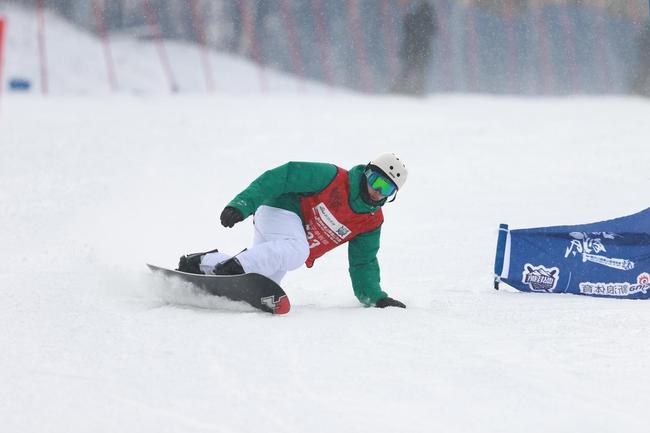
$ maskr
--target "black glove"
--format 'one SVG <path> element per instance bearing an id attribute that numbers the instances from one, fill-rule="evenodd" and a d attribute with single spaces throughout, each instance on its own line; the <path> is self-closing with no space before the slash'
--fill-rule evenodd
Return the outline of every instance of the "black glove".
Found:
<path id="1" fill-rule="evenodd" d="M 405 304 L 399 301 L 389 297 L 387 297 L 377 301 L 375 304 L 375 307 L 380 308 L 393 307 L 406 308 Z"/>
<path id="2" fill-rule="evenodd" d="M 244 219 L 243 215 L 240 210 L 230 206 L 226 206 L 222 212 L 220 218 L 221 224 L 225 227 L 231 228 L 237 223 Z"/>

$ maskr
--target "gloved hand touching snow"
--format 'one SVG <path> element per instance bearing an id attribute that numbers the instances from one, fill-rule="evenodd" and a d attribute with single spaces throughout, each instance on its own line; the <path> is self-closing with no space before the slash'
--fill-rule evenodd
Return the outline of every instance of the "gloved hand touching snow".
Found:
<path id="1" fill-rule="evenodd" d="M 405 304 L 399 301 L 389 297 L 385 297 L 387 298 L 380 299 L 375 303 L 375 307 L 380 308 L 393 307 L 406 308 Z"/>
<path id="2" fill-rule="evenodd" d="M 237 223 L 243 220 L 244 218 L 241 212 L 237 209 L 230 206 L 226 206 L 222 212 L 220 218 L 221 224 L 225 227 L 231 228 Z"/>

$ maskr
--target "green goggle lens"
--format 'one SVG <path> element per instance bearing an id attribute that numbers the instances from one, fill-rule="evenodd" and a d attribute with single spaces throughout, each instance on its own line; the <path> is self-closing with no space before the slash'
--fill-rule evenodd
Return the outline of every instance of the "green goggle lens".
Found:
<path id="1" fill-rule="evenodd" d="M 372 189 L 377 191 L 384 196 L 387 197 L 393 194 L 397 189 L 396 185 L 391 181 L 381 174 L 375 171 L 369 170 L 366 173 L 368 184 Z"/>

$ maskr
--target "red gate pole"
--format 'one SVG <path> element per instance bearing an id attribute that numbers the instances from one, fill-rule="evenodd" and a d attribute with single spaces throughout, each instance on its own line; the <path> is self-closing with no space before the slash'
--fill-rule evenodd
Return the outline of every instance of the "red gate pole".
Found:
<path id="1" fill-rule="evenodd" d="M 94 0 L 94 9 L 96 24 L 100 34 L 102 41 L 104 54 L 110 87 L 112 91 L 117 91 L 118 87 L 114 63 L 104 19 L 103 17 L 104 9 L 104 4 L 103 0 L 99 0 Z M 100 1 L 103 2 L 100 9 Z"/>
<path id="2" fill-rule="evenodd" d="M 360 26 L 358 3 L 358 0 L 348 0 L 347 3 L 348 7 L 349 23 L 351 27 L 353 38 L 353 44 L 356 52 L 357 62 L 359 68 L 362 87 L 364 91 L 368 92 L 372 91 L 372 87 L 370 71 L 366 56 L 365 47 L 363 40 L 363 35 Z"/>
<path id="3" fill-rule="evenodd" d="M 42 94 L 44 95 L 48 94 L 49 90 L 46 47 L 45 42 L 45 28 L 44 5 L 44 0 L 37 0 L 37 17 L 38 27 L 37 32 L 39 52 L 41 87 Z"/>
<path id="4" fill-rule="evenodd" d="M 321 67 L 324 73 L 327 84 L 331 87 L 333 86 L 333 75 L 328 44 L 325 31 L 325 25 L 323 16 L 321 0 L 312 0 L 312 12 L 315 18 L 316 28 L 319 46 Z"/>
<path id="5" fill-rule="evenodd" d="M 153 31 L 156 42 L 157 51 L 159 56 L 164 73 L 167 79 L 172 93 L 176 93 L 179 90 L 163 43 L 161 30 L 156 18 L 155 13 L 151 5 L 150 0 L 143 0 L 143 8 L 146 21 Z"/>
<path id="6" fill-rule="evenodd" d="M 304 82 L 304 65 L 300 51 L 300 47 L 293 20 L 289 0 L 282 0 L 281 5 L 281 10 L 289 41 L 290 54 L 292 61 L 294 72 L 300 79 L 298 87 L 299 91 L 303 92 L 305 91 Z"/>
<path id="7" fill-rule="evenodd" d="M 260 88 L 264 94 L 268 89 L 265 71 L 265 66 L 263 65 L 257 42 L 253 20 L 253 15 L 247 0 L 237 0 L 237 3 L 242 21 L 245 34 L 251 45 L 252 54 L 254 60 L 258 65 Z"/>
<path id="8" fill-rule="evenodd" d="M 201 48 L 201 54 L 202 66 L 206 83 L 206 87 L 209 92 L 214 92 L 215 89 L 212 70 L 207 45 L 204 26 L 199 13 L 197 0 L 189 0 L 190 4 L 193 30 Z"/>

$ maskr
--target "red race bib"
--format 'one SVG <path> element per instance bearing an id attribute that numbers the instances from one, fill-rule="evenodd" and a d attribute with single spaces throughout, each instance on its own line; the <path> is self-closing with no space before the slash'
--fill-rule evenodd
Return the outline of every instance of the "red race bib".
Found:
<path id="1" fill-rule="evenodd" d="M 373 213 L 355 213 L 349 205 L 350 191 L 349 175 L 346 170 L 339 168 L 337 174 L 332 182 L 321 192 L 301 199 L 301 208 L 304 219 L 307 238 L 310 245 L 310 254 L 306 262 L 307 267 L 311 268 L 315 260 L 334 248 L 352 239 L 358 235 L 378 228 L 383 222 L 383 215 L 380 209 Z"/>

